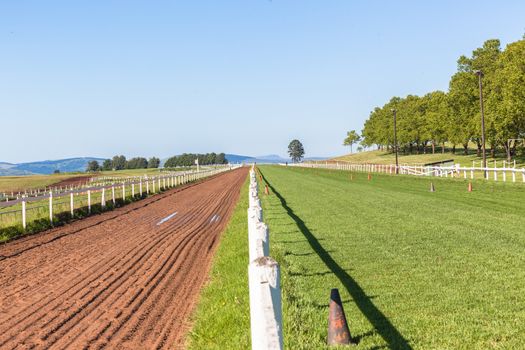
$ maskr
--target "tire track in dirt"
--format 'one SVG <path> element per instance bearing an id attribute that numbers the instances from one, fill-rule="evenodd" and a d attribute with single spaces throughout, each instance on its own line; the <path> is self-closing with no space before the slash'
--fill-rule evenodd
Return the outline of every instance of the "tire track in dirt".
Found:
<path id="1" fill-rule="evenodd" d="M 0 247 L 0 294 L 6 297 L 0 306 L 0 347 L 10 349 L 21 345 L 27 348 L 171 348 L 181 345 L 188 327 L 187 321 L 202 285 L 207 277 L 208 269 L 220 235 L 230 216 L 247 173 L 247 169 L 239 169 L 216 177 L 199 184 L 167 192 L 123 208 L 68 225 L 36 236 L 25 238 Z M 160 225 L 156 223 L 175 212 L 175 216 Z M 218 222 L 210 219 L 217 215 L 221 218 Z"/>

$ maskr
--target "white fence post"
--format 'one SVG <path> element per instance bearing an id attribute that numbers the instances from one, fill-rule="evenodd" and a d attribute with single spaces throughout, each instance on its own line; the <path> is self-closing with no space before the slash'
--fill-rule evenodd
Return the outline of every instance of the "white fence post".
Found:
<path id="1" fill-rule="evenodd" d="M 89 189 L 87 192 L 88 208 L 88 212 L 90 215 L 91 211 L 91 192 Z"/>
<path id="2" fill-rule="evenodd" d="M 102 208 L 105 208 L 106 204 L 105 195 L 105 188 L 102 188 L 101 203 Z"/>
<path id="3" fill-rule="evenodd" d="M 73 192 L 70 192 L 70 211 L 72 218 L 74 215 L 74 197 Z"/>
<path id="4" fill-rule="evenodd" d="M 24 196 L 22 196 L 22 224 L 24 231 L 26 228 L 26 201 Z"/>
<path id="5" fill-rule="evenodd" d="M 261 257 L 250 263 L 248 270 L 250 307 L 251 334 L 252 350 L 283 349 L 281 293 L 280 282 L 280 271 L 278 263 L 270 257 Z"/>
<path id="6" fill-rule="evenodd" d="M 49 216 L 51 224 L 53 223 L 53 195 L 52 191 L 49 191 Z"/>
<path id="7" fill-rule="evenodd" d="M 116 205 L 115 190 L 114 183 L 111 188 L 112 190 L 112 201 L 114 207 Z"/>

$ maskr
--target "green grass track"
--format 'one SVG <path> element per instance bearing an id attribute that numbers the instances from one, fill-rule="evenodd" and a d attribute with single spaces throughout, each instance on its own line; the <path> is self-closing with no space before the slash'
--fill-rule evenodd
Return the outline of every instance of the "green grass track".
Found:
<path id="1" fill-rule="evenodd" d="M 270 196 L 262 196 L 265 222 L 270 226 L 271 255 L 280 262 L 282 273 L 285 346 L 289 349 L 318 349 L 326 347 L 328 300 L 331 288 L 339 288 L 352 334 L 359 344 L 355 349 L 516 349 L 525 347 L 525 331 L 525 187 L 521 184 L 509 184 L 474 182 L 474 192 L 467 192 L 467 182 L 463 180 L 380 175 L 374 174 L 370 182 L 365 173 L 354 173 L 352 181 L 348 172 L 273 166 L 260 166 L 261 173 L 270 186 Z M 240 268 L 232 263 L 222 268 L 224 274 L 237 276 L 237 280 L 223 277 L 217 264 L 212 279 L 218 287 L 233 283 L 238 293 L 222 291 L 225 295 L 217 298 L 234 306 L 243 288 L 237 284 L 246 280 L 246 258 L 239 259 Z M 245 230 L 235 243 L 226 235 L 220 253 L 227 256 L 227 243 L 234 249 L 246 249 Z M 245 206 L 241 213 L 236 212 L 231 227 L 246 222 Z M 429 192 L 430 180 L 434 181 L 436 193 Z M 229 327 L 240 327 L 238 322 L 222 329 L 226 335 Z M 209 288 L 203 299 L 211 299 Z M 237 348 L 246 348 L 242 342 Z"/>

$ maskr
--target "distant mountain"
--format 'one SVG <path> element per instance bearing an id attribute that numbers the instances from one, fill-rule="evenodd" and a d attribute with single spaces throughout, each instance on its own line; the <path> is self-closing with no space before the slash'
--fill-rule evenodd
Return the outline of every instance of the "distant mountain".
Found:
<path id="1" fill-rule="evenodd" d="M 315 161 L 326 160 L 332 157 L 307 157 L 303 159 L 306 160 L 310 160 Z"/>
<path id="2" fill-rule="evenodd" d="M 254 157 L 257 159 L 262 162 L 281 163 L 289 161 L 289 159 L 283 158 L 281 156 L 273 154 L 269 155 L 266 155 Z"/>
<path id="3" fill-rule="evenodd" d="M 15 164 L 8 163 L 4 162 L 0 162 L 0 169 L 9 169 L 15 166 Z"/>
<path id="4" fill-rule="evenodd" d="M 226 154 L 226 159 L 231 163 L 252 163 L 256 162 L 262 164 L 273 164 L 291 162 L 291 159 L 282 157 L 274 154 L 258 156 L 252 157 L 254 156 L 247 156 L 232 154 Z M 327 159 L 327 157 L 308 157 L 304 160 L 322 160 Z"/>
<path id="5" fill-rule="evenodd" d="M 279 163 L 283 163 L 287 161 L 287 160 L 277 155 L 273 155 L 259 156 L 257 157 L 240 155 L 232 154 L 226 154 L 226 159 L 231 163 L 262 163 L 266 164 L 273 163 L 271 164 Z"/>
<path id="6" fill-rule="evenodd" d="M 15 164 L 0 162 L 0 176 L 30 175 L 35 174 L 50 174 L 57 170 L 61 172 L 82 172 L 86 170 L 87 163 L 90 161 L 95 160 L 100 163 L 104 160 L 103 158 L 85 157 L 73 158 L 57 160 L 50 160 Z"/>
<path id="7" fill-rule="evenodd" d="M 254 162 L 255 157 L 241 155 L 231 154 L 225 154 L 225 156 L 229 163 L 249 163 Z"/>

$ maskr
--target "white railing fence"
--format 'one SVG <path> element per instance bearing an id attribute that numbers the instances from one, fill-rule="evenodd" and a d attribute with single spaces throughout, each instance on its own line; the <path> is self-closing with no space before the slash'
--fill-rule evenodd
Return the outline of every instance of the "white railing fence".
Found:
<path id="1" fill-rule="evenodd" d="M 462 167 L 458 164 L 451 166 L 444 166 L 404 165 L 397 166 L 399 174 L 419 176 L 426 176 L 449 177 L 469 179 L 482 178 L 489 180 L 507 182 L 520 182 L 525 183 L 525 168 L 507 167 Z M 360 172 L 396 174 L 396 165 L 392 164 L 363 164 L 344 162 L 305 162 L 303 163 L 297 163 L 287 164 L 289 166 L 330 169 Z"/>
<path id="2" fill-rule="evenodd" d="M 254 167 L 251 168 L 250 175 L 248 221 L 249 259 L 248 270 L 252 350 L 283 349 L 282 313 L 280 279 L 280 269 L 278 263 L 269 256 L 269 231 L 267 226 L 263 221 L 263 214 L 260 200 L 258 196 L 258 184 Z"/>
<path id="3" fill-rule="evenodd" d="M 43 192 L 31 196 L 22 195 L 16 199 L 0 202 L 0 226 L 12 226 L 2 224 L 5 222 L 22 224 L 23 229 L 27 229 L 28 219 L 28 212 L 33 211 L 40 213 L 46 212 L 52 224 L 56 214 L 63 212 L 69 212 L 72 217 L 77 210 L 84 206 L 90 215 L 93 205 L 99 205 L 104 209 L 109 200 L 114 206 L 118 200 L 133 199 L 158 192 L 237 168 L 241 165 L 231 165 L 197 171 L 177 173 L 166 173 L 161 175 L 116 179 L 121 181 L 104 184 L 95 184 L 91 186 L 84 186 L 67 190 Z M 13 215 L 15 220 L 4 220 L 4 216 Z M 42 219 L 41 215 L 36 219 Z"/>
<path id="4" fill-rule="evenodd" d="M 51 185 L 39 188 L 32 188 L 20 191 L 0 192 L 0 202 L 10 202 L 8 201 L 19 199 L 23 196 L 27 198 L 32 197 L 37 197 L 50 192 L 57 194 L 92 187 L 110 185 L 116 183 L 131 183 L 147 179 L 155 179 L 159 177 L 167 177 L 177 175 L 198 172 L 194 170 L 176 171 L 161 169 L 158 170 L 158 175 L 154 175 L 120 176 L 98 176 L 87 179 L 83 179 L 79 178 L 77 182 L 73 176 L 71 179 L 75 184 L 63 185 Z M 225 168 L 229 168 L 232 166 L 238 167 L 238 164 L 219 164 L 217 165 L 201 166 L 201 170 L 207 170 Z"/>

